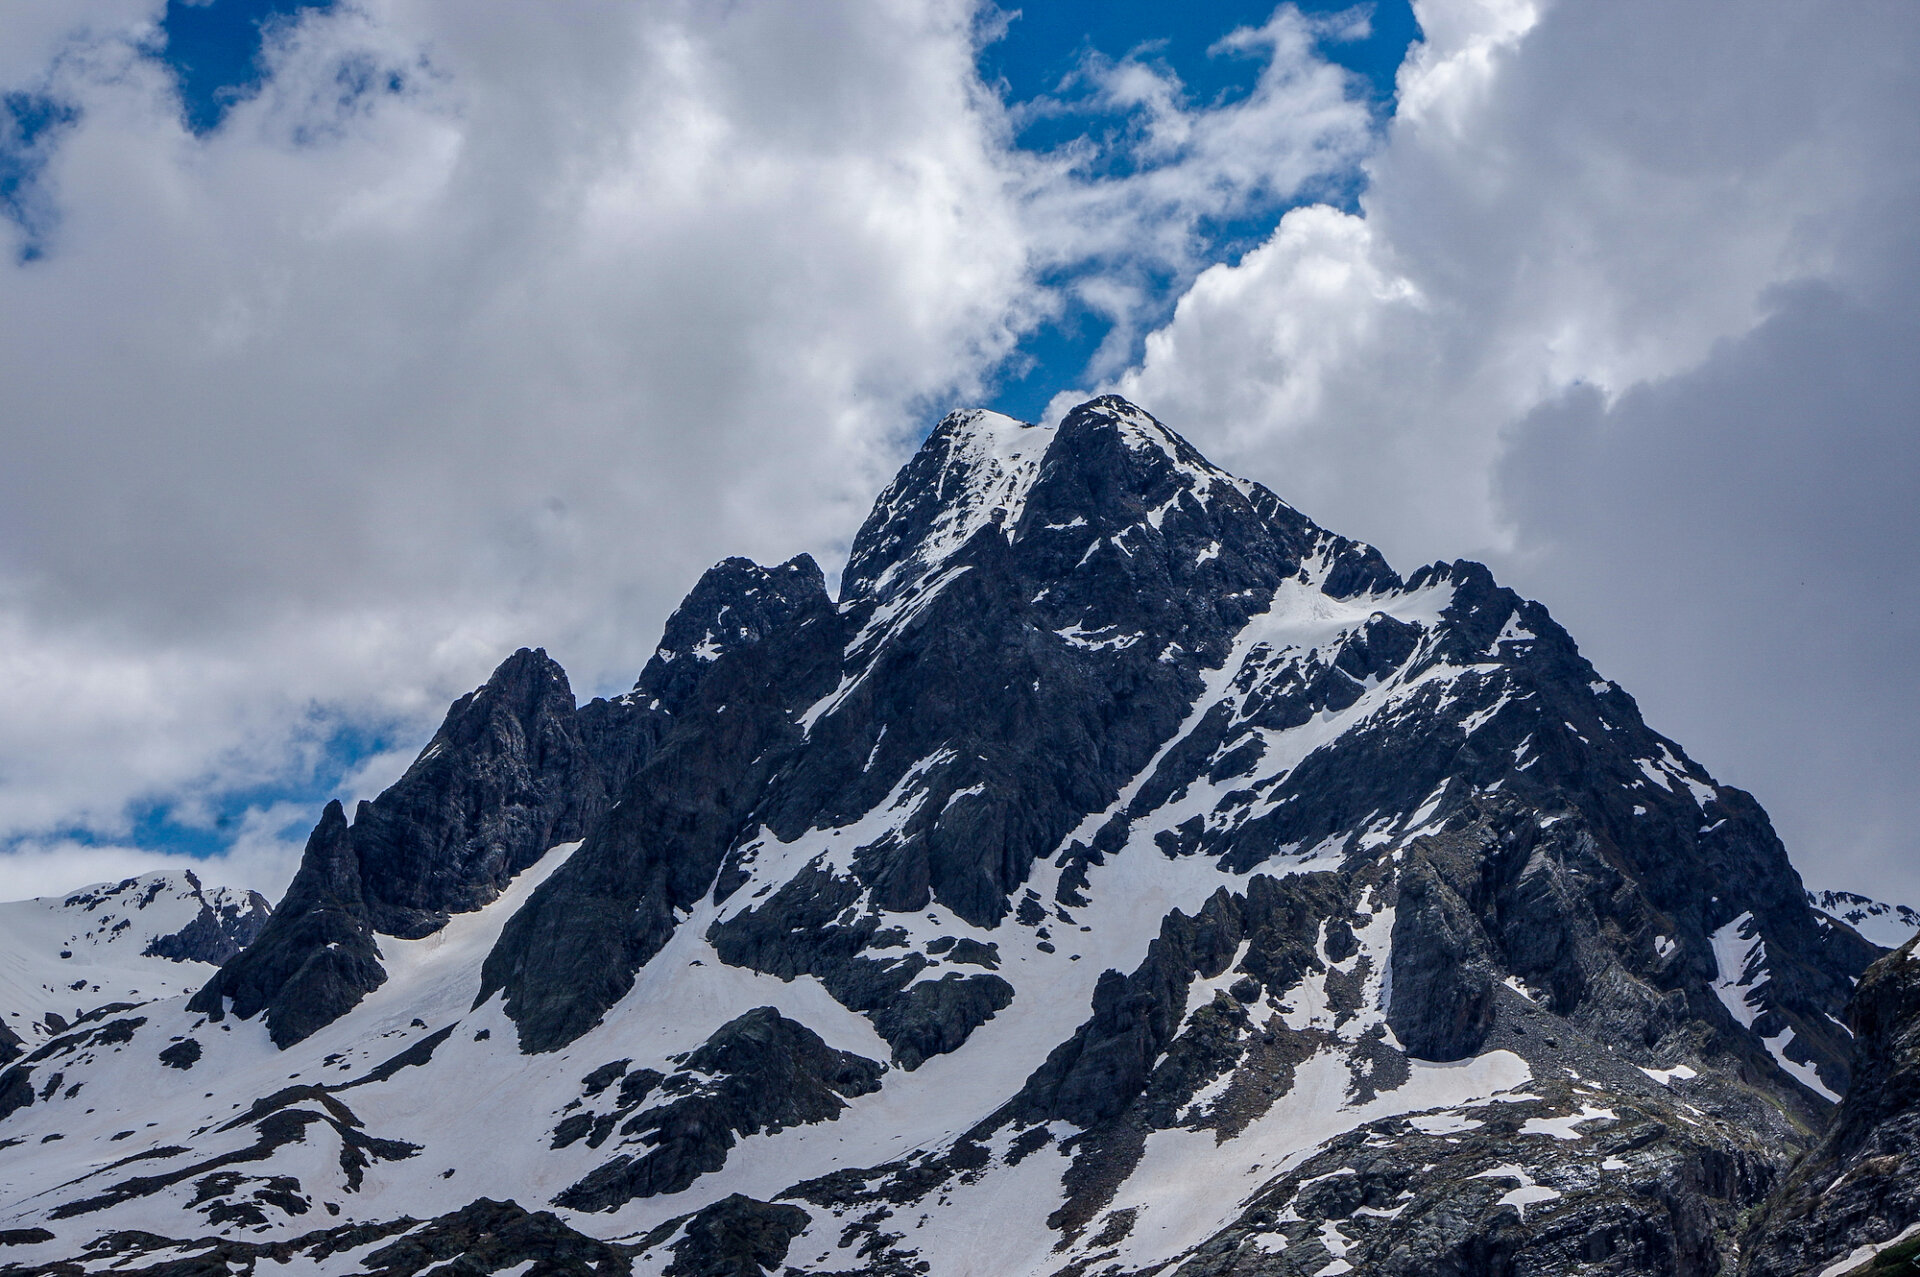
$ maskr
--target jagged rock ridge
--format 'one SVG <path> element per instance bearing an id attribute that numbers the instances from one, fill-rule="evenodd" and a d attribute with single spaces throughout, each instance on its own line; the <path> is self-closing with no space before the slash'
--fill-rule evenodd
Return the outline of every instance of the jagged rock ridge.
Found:
<path id="1" fill-rule="evenodd" d="M 1646 725 L 1630 695 L 1596 673 L 1551 616 L 1464 561 L 1397 575 L 1372 548 L 1325 531 L 1262 486 L 1225 474 L 1140 408 L 1104 397 L 1043 428 L 976 411 L 947 418 L 874 505 L 833 599 L 813 562 L 719 564 L 688 595 L 631 694 L 577 708 L 557 665 L 521 651 L 454 711 L 408 775 L 353 817 L 330 807 L 273 922 L 193 999 L 124 1008 L 49 1041 L 0 1076 L 0 1095 L 28 1096 L 0 1128 L 38 1163 L 0 1161 L 1 1225 L 48 1230 L 18 1253 L 50 1263 L 97 1239 L 114 1256 L 155 1252 L 114 1222 L 335 1246 L 315 1215 L 444 1237 L 468 1209 L 544 1208 L 588 1253 L 647 1272 L 968 1272 L 988 1237 L 996 1273 L 1717 1272 L 1733 1259 L 1739 1231 L 1848 1089 L 1853 1043 L 1839 1013 L 1879 948 L 1810 904 L 1762 810 Z M 258 1265 L 271 1255 L 232 1245 L 222 1262 Z"/>

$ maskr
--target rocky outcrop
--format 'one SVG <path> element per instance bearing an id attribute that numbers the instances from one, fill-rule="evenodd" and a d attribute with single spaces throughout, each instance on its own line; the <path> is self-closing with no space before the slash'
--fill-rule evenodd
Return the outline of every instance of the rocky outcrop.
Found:
<path id="1" fill-rule="evenodd" d="M 1392 987 L 1395 993 L 1386 1020 L 1409 1053 L 1418 1058 L 1439 1061 L 1457 1060 L 1476 1054 L 1494 1024 L 1498 972 L 1478 921 L 1466 903 L 1425 860 L 1414 860 L 1401 872 L 1391 948 Z"/>
<path id="2" fill-rule="evenodd" d="M 469 911 L 493 900 L 509 881 L 557 843 L 582 837 L 613 799 L 630 761 L 617 750 L 598 757 L 581 739 L 573 697 L 563 670 L 543 652 L 521 649 L 501 665 L 482 688 L 453 704 L 441 729 L 402 779 L 356 813 L 351 840 L 369 921 L 377 933 L 415 939 L 440 928 L 450 913 Z"/>
<path id="3" fill-rule="evenodd" d="M 188 1006 L 216 1018 L 230 1011 L 244 1019 L 264 1012 L 275 1043 L 283 1047 L 299 1041 L 344 1014 L 385 980 L 347 819 L 339 802 L 330 802 L 305 846 L 300 869 L 272 922 L 250 949 L 222 968 Z"/>
<path id="4" fill-rule="evenodd" d="M 667 621 L 659 645 L 637 679 L 631 698 L 676 715 L 687 711 L 710 666 L 724 654 L 746 648 L 778 634 L 796 620 L 812 612 L 826 593 L 823 574 L 813 559 L 803 554 L 770 569 L 740 557 L 728 558 L 706 572 Z"/>
<path id="5" fill-rule="evenodd" d="M 804 736 L 793 720 L 798 708 L 831 687 L 838 646 L 837 615 L 816 572 L 805 577 L 812 597 L 786 613 L 783 627 L 761 639 L 712 654 L 697 683 L 681 690 L 681 709 L 601 825 L 508 923 L 498 943 L 485 959 L 477 1005 L 503 990 L 524 1050 L 555 1050 L 588 1031 L 632 986 L 635 973 L 663 946 L 675 927 L 675 917 L 712 889 L 723 858 L 751 817 L 769 780 L 786 766 Z"/>
<path id="6" fill-rule="evenodd" d="M 556 1197 L 556 1204 L 582 1211 L 609 1211 L 633 1199 L 681 1192 L 702 1175 L 721 1170 L 738 1137 L 836 1119 L 847 1106 L 847 1100 L 878 1090 L 884 1065 L 826 1045 L 817 1034 L 766 1006 L 731 1020 L 694 1051 L 676 1061 L 683 1067 L 656 1083 L 663 1102 L 642 1110 L 621 1125 L 619 1146 L 633 1145 L 644 1151 L 620 1153 Z M 656 1085 L 650 1078 L 642 1097 Z"/>
<path id="7" fill-rule="evenodd" d="M 196 961 L 218 965 L 230 961 L 258 938 L 273 913 L 270 903 L 259 893 L 206 892 L 195 874 L 189 871 L 182 876 L 200 898 L 200 910 L 183 928 L 167 935 L 155 937 L 142 953 L 175 961 Z"/>
<path id="8" fill-rule="evenodd" d="M 1353 1131 L 1259 1190 L 1233 1224 L 1201 1244 L 1178 1271 L 1186 1277 L 1353 1272 L 1386 1277 L 1430 1277 L 1434 1274 L 1527 1274 L 1531 1277 L 1626 1274 L 1703 1277 L 1724 1271 L 1722 1255 L 1742 1214 L 1763 1198 L 1772 1180 L 1772 1160 L 1764 1146 L 1730 1123 L 1677 1120 L 1673 1107 L 1654 1096 L 1600 1108 L 1576 1085 L 1545 1086 L 1541 1100 L 1464 1108 L 1446 1134 L 1395 1118 Z M 1547 1124 L 1568 1134 L 1566 1139 L 1536 1133 Z"/>
<path id="9" fill-rule="evenodd" d="M 888 841 L 855 860 L 854 871 L 882 908 L 909 912 L 937 900 L 968 922 L 991 927 L 1005 915 L 1037 858 L 1051 854 L 1085 813 L 1105 807 L 1174 732 L 1203 683 L 1198 672 L 1223 660 L 1235 634 L 1280 584 L 1315 562 L 1341 597 L 1398 581 L 1372 548 L 1327 534 L 1258 485 L 1238 486 L 1155 420 L 1110 397 L 1080 406 L 1053 431 L 959 413 L 942 424 L 879 500 L 855 539 L 843 589 L 844 606 L 862 625 L 848 652 L 850 686 L 815 719 L 793 786 L 828 824 L 868 812 L 912 769 L 932 759 L 926 800 Z"/>
<path id="10" fill-rule="evenodd" d="M 652 722 L 637 706 L 617 711 L 604 701 L 577 712 L 565 674 L 544 652 L 521 649 L 501 665 L 483 687 L 453 704 L 441 729 L 402 778 L 373 801 L 361 803 L 350 825 L 338 801 L 329 804 L 307 845 L 300 868 L 279 907 L 245 952 L 234 958 L 197 994 L 191 1006 L 217 1018 L 229 1010 L 245 1019 L 264 1011 L 275 1043 L 285 1047 L 337 1018 L 385 980 L 377 937 L 419 938 L 442 927 L 450 914 L 482 907 L 551 846 L 586 835 L 651 737 Z"/>
<path id="11" fill-rule="evenodd" d="M 812 1218 L 802 1207 L 762 1202 L 735 1193 L 689 1217 L 668 1222 L 642 1242 L 642 1249 L 665 1243 L 678 1231 L 679 1237 L 669 1245 L 673 1260 L 663 1269 L 663 1277 L 755 1277 L 779 1271 L 794 1238 L 805 1229 Z"/>
<path id="12" fill-rule="evenodd" d="M 905 947 L 904 932 L 888 923 L 886 914 L 876 909 L 859 910 L 862 890 L 857 879 L 815 870 L 797 875 L 758 908 L 749 908 L 710 928 L 707 938 L 724 961 L 789 980 L 802 975 L 816 976 L 831 995 L 849 1009 L 866 1015 L 893 1050 L 893 1062 L 911 1071 L 932 1056 L 959 1049 L 974 1029 L 1010 1004 L 1015 990 L 1000 975 L 949 972 L 935 979 L 921 978 L 936 962 L 928 954 Z"/>
<path id="13" fill-rule="evenodd" d="M 1859 984 L 1848 1014 L 1856 1040 L 1852 1084 L 1822 1141 L 1795 1169 L 1755 1223 L 1744 1245 L 1744 1271 L 1756 1277 L 1795 1277 L 1819 1271 L 1864 1249 L 1871 1253 L 1920 1227 L 1920 937 L 1873 964 Z M 1876 1271 L 1868 1254 L 1859 1263 L 1861 1273 Z"/>

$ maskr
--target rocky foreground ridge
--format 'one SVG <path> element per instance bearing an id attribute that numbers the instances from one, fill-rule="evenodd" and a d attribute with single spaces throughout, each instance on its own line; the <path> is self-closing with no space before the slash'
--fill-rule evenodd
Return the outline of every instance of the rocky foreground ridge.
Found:
<path id="1" fill-rule="evenodd" d="M 1810 901 L 1760 807 L 1657 734 L 1547 614 L 1466 561 L 1397 574 L 1372 548 L 1325 531 L 1261 486 L 1226 474 L 1133 404 L 1103 397 L 1044 428 L 977 411 L 949 416 L 875 503 L 833 598 L 813 561 L 720 563 L 692 590 L 630 694 L 578 706 L 562 669 L 539 651 L 516 652 L 450 715 L 402 780 L 352 813 L 330 804 L 283 901 L 196 991 L 114 999 L 19 1040 L 0 1078 L 0 1273 L 1188 1274 L 1803 1273 L 1880 1261 L 1920 1204 L 1884 1182 L 1912 1146 L 1911 977 L 1846 919 L 1874 902 Z"/>

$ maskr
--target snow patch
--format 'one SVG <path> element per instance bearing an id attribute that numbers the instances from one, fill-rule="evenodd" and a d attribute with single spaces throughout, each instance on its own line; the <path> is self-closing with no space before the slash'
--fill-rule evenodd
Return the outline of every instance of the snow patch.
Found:
<path id="1" fill-rule="evenodd" d="M 1666 1069 L 1654 1069 L 1638 1066 L 1639 1070 L 1655 1082 L 1670 1087 L 1675 1080 L 1691 1080 L 1698 1076 L 1697 1072 L 1689 1066 L 1682 1064 Z"/>
<path id="2" fill-rule="evenodd" d="M 1713 932 L 1711 942 L 1717 966 L 1713 990 L 1741 1026 L 1751 1029 L 1763 1008 L 1753 1003 L 1759 987 L 1769 979 L 1764 939 L 1760 938 L 1757 925 L 1750 912 L 1744 912 Z"/>
<path id="3" fill-rule="evenodd" d="M 1914 1223 L 1887 1240 L 1858 1247 L 1845 1258 L 1830 1265 L 1819 1272 L 1818 1277 L 1839 1277 L 1864 1264 L 1886 1250 L 1920 1233 L 1920 1223 Z"/>
<path id="4" fill-rule="evenodd" d="M 1521 1134 L 1547 1136 L 1558 1140 L 1569 1141 L 1586 1138 L 1583 1132 L 1576 1131 L 1576 1127 L 1590 1121 L 1601 1120 L 1617 1120 L 1615 1110 L 1584 1105 L 1580 1113 L 1552 1118 L 1529 1118 L 1521 1126 Z"/>
<path id="5" fill-rule="evenodd" d="M 1559 1199 L 1563 1194 L 1556 1190 L 1536 1182 L 1524 1168 L 1514 1164 L 1504 1164 L 1480 1173 L 1470 1178 L 1507 1179 L 1518 1181 L 1518 1186 L 1497 1200 L 1496 1205 L 1512 1205 L 1524 1221 L 1526 1206 Z"/>

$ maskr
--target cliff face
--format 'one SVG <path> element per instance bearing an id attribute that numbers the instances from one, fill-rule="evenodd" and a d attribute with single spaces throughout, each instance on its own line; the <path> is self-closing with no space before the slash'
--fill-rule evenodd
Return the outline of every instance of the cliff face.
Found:
<path id="1" fill-rule="evenodd" d="M 1795 1277 L 1837 1265 L 1837 1273 L 1879 1274 L 1910 1270 L 1920 1243 L 1898 1244 L 1920 1234 L 1920 937 L 1873 964 L 1860 981 L 1847 1015 L 1855 1036 L 1853 1085 L 1839 1106 L 1824 1138 L 1793 1172 L 1745 1240 L 1746 1271 L 1758 1277 Z"/>
<path id="2" fill-rule="evenodd" d="M 564 671 L 543 652 L 522 650 L 505 660 L 484 686 L 453 704 L 441 729 L 404 776 L 375 800 L 361 804 L 350 824 L 339 803 L 330 804 L 307 844 L 300 869 L 275 914 L 246 952 L 233 959 L 189 1004 L 217 1020 L 229 1011 L 246 1019 L 263 1012 L 276 1046 L 288 1046 L 338 1018 L 386 980 L 378 937 L 417 939 L 443 928 L 450 915 L 481 908 L 555 843 L 580 838 L 605 809 L 651 742 L 654 714 L 629 703 L 598 702 L 577 711 Z"/>

